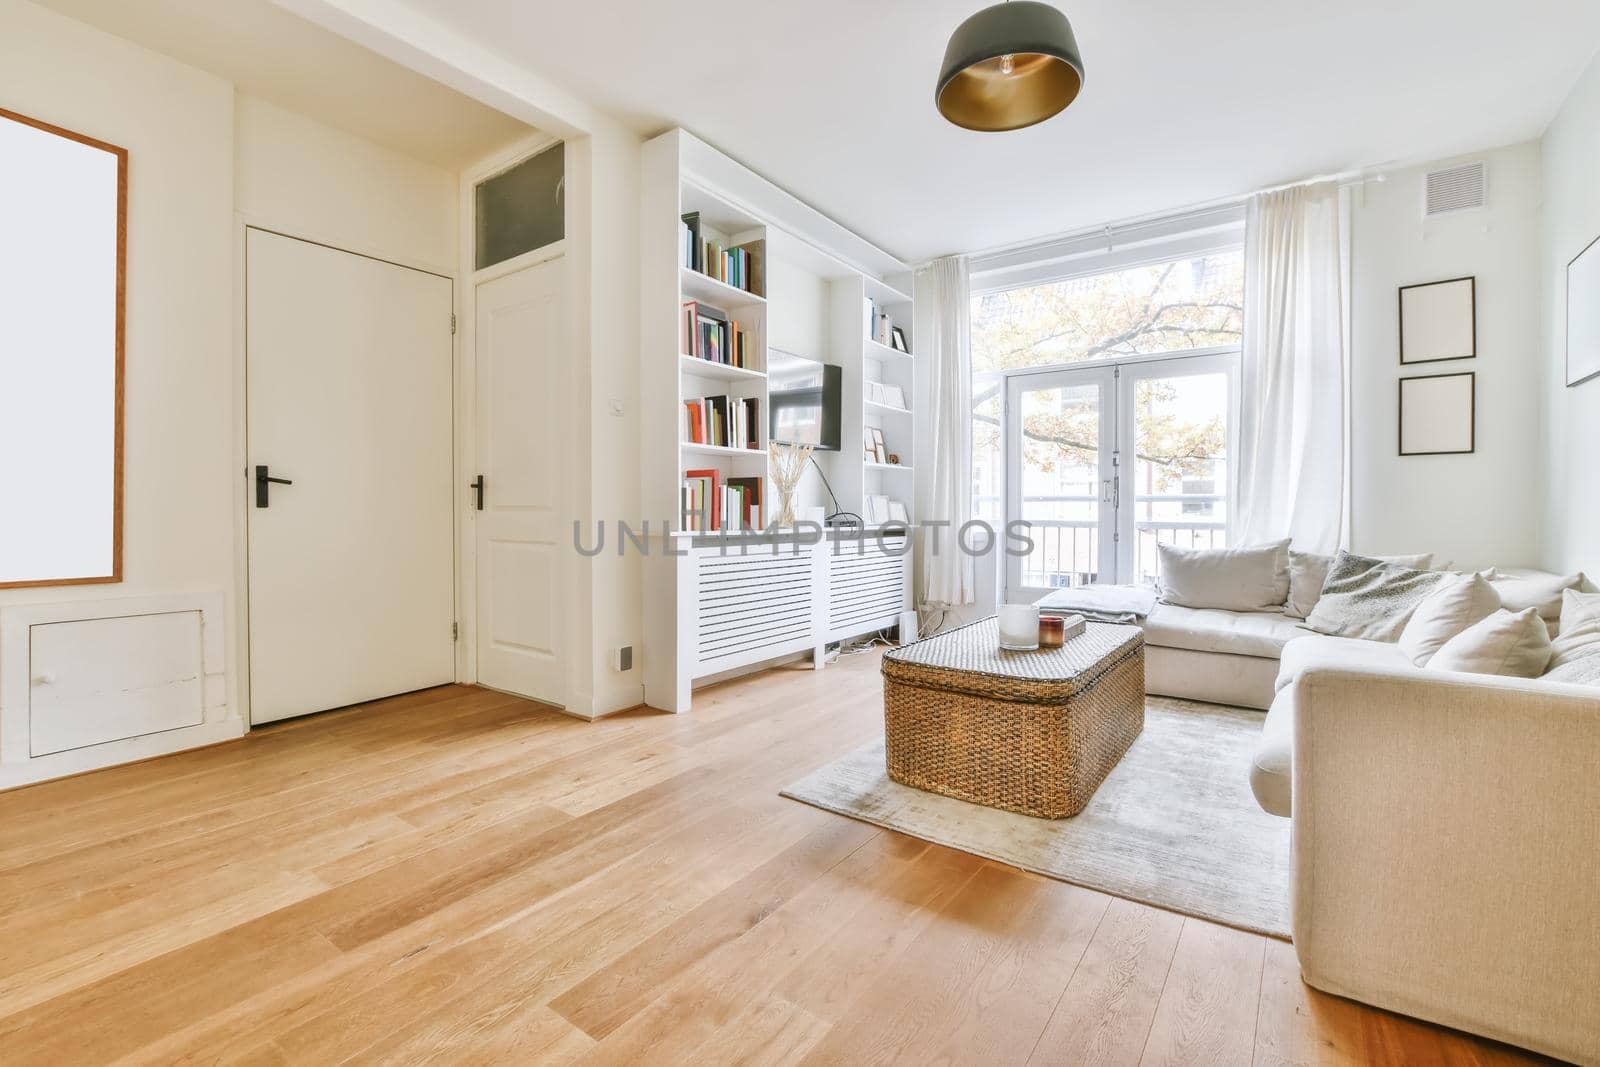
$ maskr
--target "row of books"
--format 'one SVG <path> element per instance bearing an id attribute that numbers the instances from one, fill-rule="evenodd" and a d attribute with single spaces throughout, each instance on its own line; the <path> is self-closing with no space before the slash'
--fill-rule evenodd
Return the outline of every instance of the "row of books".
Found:
<path id="1" fill-rule="evenodd" d="M 756 343 L 753 332 L 734 320 L 730 320 L 724 310 L 699 302 L 692 301 L 682 304 L 680 322 L 680 344 L 682 353 L 712 362 L 740 368 L 752 367 L 756 362 Z"/>
<path id="2" fill-rule="evenodd" d="M 730 532 L 760 530 L 764 527 L 760 477 L 734 477 L 723 480 L 720 472 L 714 469 L 686 470 L 681 491 L 682 507 L 680 529 L 692 532 Z"/>
<path id="3" fill-rule="evenodd" d="M 763 292 L 761 273 L 763 240 L 739 245 L 725 245 L 707 228 L 703 228 L 699 212 L 682 215 L 680 223 L 680 261 L 682 265 L 736 288 L 759 295 Z"/>
<path id="4" fill-rule="evenodd" d="M 866 297 L 864 301 L 864 328 L 866 337 L 883 345 L 899 348 L 904 346 L 895 343 L 893 316 L 878 306 L 872 298 Z"/>
<path id="5" fill-rule="evenodd" d="M 719 395 L 684 400 L 683 440 L 691 443 L 736 448 L 759 449 L 760 419 L 760 398 Z"/>

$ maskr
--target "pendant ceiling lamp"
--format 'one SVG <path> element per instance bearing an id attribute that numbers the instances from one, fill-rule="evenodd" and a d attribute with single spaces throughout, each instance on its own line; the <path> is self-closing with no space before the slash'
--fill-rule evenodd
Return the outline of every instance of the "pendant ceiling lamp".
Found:
<path id="1" fill-rule="evenodd" d="M 1083 83 L 1083 63 L 1067 16 L 1049 4 L 1027 0 L 992 5 L 965 20 L 950 37 L 936 90 L 936 105 L 943 116 L 957 126 L 977 131 L 1007 131 L 1037 124 L 1065 109 L 1077 96 Z"/>

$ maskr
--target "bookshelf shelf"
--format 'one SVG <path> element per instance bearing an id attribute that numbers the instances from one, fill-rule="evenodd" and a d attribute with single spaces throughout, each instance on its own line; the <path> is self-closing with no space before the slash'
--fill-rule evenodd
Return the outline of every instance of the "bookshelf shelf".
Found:
<path id="1" fill-rule="evenodd" d="M 728 456 L 744 456 L 766 458 L 766 451 L 762 449 L 754 449 L 730 446 L 721 446 L 686 442 L 680 442 L 681 449 L 685 452 L 705 455 Z"/>
<path id="2" fill-rule="evenodd" d="M 871 462 L 867 462 L 863 464 L 868 470 L 889 471 L 910 473 L 914 470 L 910 465 Z"/>
<path id="3" fill-rule="evenodd" d="M 680 267 L 680 286 L 684 300 L 702 301 L 710 304 L 731 307 L 766 304 L 764 297 L 717 280 L 699 271 L 686 267 Z"/>
<path id="4" fill-rule="evenodd" d="M 912 268 L 681 129 L 647 141 L 641 152 L 640 322 L 641 494 L 645 513 L 667 525 L 675 549 L 643 560 L 646 703 L 657 708 L 687 711 L 695 682 L 803 650 L 823 664 L 830 643 L 894 627 L 913 604 L 912 557 L 896 535 L 867 538 L 876 547 L 845 558 L 792 532 L 761 529 L 685 530 L 688 525 L 748 526 L 774 522 L 781 507 L 767 447 L 776 395 L 785 432 L 809 432 L 802 409 L 809 380 L 774 353 L 838 369 L 821 376 L 838 395 L 838 450 L 817 451 L 800 482 L 794 505 L 801 518 L 820 510 L 866 514 L 870 497 L 874 519 L 904 512 L 914 520 L 916 487 L 908 466 L 866 463 L 861 448 L 876 429 L 890 451 L 907 464 L 919 459 L 915 410 L 926 402 L 925 364 L 890 346 L 866 340 L 875 326 L 898 325 L 915 348 Z M 738 352 L 740 367 L 701 358 L 702 354 Z M 702 270 L 708 263 L 756 291 L 721 281 Z M 693 439 L 760 443 L 759 448 L 694 443 Z M 902 400 L 898 405 L 868 403 L 869 395 Z M 660 350 L 669 343 L 677 354 L 675 368 Z M 874 382 L 901 392 L 878 392 Z"/>
<path id="5" fill-rule="evenodd" d="M 883 344 L 867 337 L 864 341 L 866 354 L 871 357 L 882 359 L 907 360 L 914 359 L 911 353 L 903 352 L 890 346 Z"/>
<path id="6" fill-rule="evenodd" d="M 863 275 L 867 295 L 882 304 L 910 304 L 914 301 L 912 295 L 891 284 L 869 275 Z"/>
<path id="7" fill-rule="evenodd" d="M 735 367 L 687 355 L 680 354 L 681 368 L 686 374 L 729 381 L 765 381 L 767 376 L 764 372 L 745 368 Z"/>

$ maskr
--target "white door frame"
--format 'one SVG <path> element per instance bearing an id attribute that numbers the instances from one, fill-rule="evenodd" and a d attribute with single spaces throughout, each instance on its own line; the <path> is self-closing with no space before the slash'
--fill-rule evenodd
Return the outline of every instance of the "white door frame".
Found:
<path id="1" fill-rule="evenodd" d="M 1135 385 L 1142 379 L 1226 373 L 1228 377 L 1228 457 L 1237 457 L 1241 349 L 1236 345 L 1008 371 L 1004 373 L 1003 442 L 1005 477 L 1005 522 L 1020 517 L 1020 394 L 1023 390 L 1093 382 L 1102 383 L 1101 458 L 1101 506 L 1111 512 L 1102 511 L 1100 565 L 1103 580 L 1124 582 L 1134 573 L 1137 517 L 1131 496 L 1126 507 L 1122 506 L 1123 476 L 1134 464 L 1121 460 L 1135 455 L 1136 419 L 1134 411 Z M 1021 559 L 1007 555 L 1001 593 L 1004 600 L 1026 601 L 1042 595 L 1048 590 L 1021 587 Z M 1235 504 L 1229 484 L 1229 508 Z"/>
<path id="2" fill-rule="evenodd" d="M 459 628 L 456 656 L 457 681 L 464 684 L 478 683 L 477 638 L 477 572 L 475 507 L 470 484 L 478 472 L 477 441 L 478 432 L 476 354 L 477 286 L 566 254 L 569 241 L 558 241 L 480 270 L 475 270 L 476 254 L 474 190 L 478 184 L 529 157 L 562 142 L 560 138 L 541 133 L 522 140 L 461 173 L 458 204 L 460 265 L 457 293 L 457 366 L 456 387 L 457 615 Z M 569 195 L 565 231 L 574 233 L 573 200 Z M 566 515 L 574 512 L 570 495 L 561 505 Z M 571 603 L 562 605 L 562 614 L 571 618 Z M 570 335 L 574 340 L 580 332 L 575 321 Z M 569 278 L 575 292 L 580 279 Z"/>
<path id="3" fill-rule="evenodd" d="M 234 591 L 228 644 L 232 687 L 230 701 L 249 730 L 251 724 L 249 642 L 249 513 L 253 498 L 248 455 L 248 365 L 246 319 L 247 299 L 247 236 L 252 228 L 446 278 L 452 283 L 454 313 L 460 323 L 463 292 L 460 274 L 454 267 L 373 247 L 335 235 L 318 235 L 292 223 L 259 213 L 234 211 L 233 406 L 233 468 L 237 477 L 233 513 L 234 545 Z M 462 614 L 463 573 L 459 563 L 461 537 L 457 531 L 454 574 L 457 618 Z M 452 372 L 456 397 L 461 397 L 461 340 L 459 332 L 453 337 Z M 461 415 L 459 402 L 455 408 L 456 466 L 460 466 Z M 459 682 L 460 645 L 457 652 Z"/>
<path id="4" fill-rule="evenodd" d="M 1021 393 L 1057 387 L 1094 386 L 1099 390 L 1100 415 L 1097 466 L 1100 487 L 1098 565 L 1100 575 L 1114 574 L 1116 555 L 1114 515 L 1119 411 L 1114 365 L 1088 363 L 1006 375 L 1004 448 L 1006 501 L 1005 518 L 1008 523 L 1021 517 L 1022 503 Z M 1025 602 L 1050 592 L 1049 588 L 1022 586 L 1022 557 L 1008 552 L 1005 557 L 1004 593 L 1006 601 Z"/>

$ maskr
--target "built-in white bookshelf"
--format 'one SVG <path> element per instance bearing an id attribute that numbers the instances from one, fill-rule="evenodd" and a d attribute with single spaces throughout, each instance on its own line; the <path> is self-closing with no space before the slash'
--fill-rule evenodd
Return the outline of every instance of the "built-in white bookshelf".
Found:
<path id="1" fill-rule="evenodd" d="M 641 366 L 642 494 L 651 527 L 692 555 L 696 546 L 770 542 L 770 534 L 753 530 L 715 535 L 686 529 L 680 492 L 690 471 L 715 471 L 722 485 L 733 479 L 759 478 L 763 523 L 775 521 L 780 505 L 768 470 L 769 360 L 777 353 L 841 367 L 842 403 L 839 451 L 818 451 L 798 493 L 797 507 L 869 518 L 869 502 L 894 500 L 915 523 L 916 385 L 921 365 L 916 357 L 911 270 L 900 262 L 680 129 L 649 141 L 643 151 L 641 210 Z M 656 707 L 686 707 L 689 680 L 706 668 L 754 663 L 799 639 L 772 620 L 771 639 L 719 658 L 683 648 L 688 631 L 700 632 L 683 562 L 646 560 L 646 625 L 674 629 L 679 650 L 671 665 L 646 655 L 646 699 Z M 699 397 L 756 399 L 760 413 L 751 448 L 690 441 L 684 404 Z M 747 334 L 744 366 L 701 359 L 683 337 L 684 304 L 708 305 Z M 744 286 L 730 284 L 684 264 L 681 219 L 695 212 L 702 240 L 750 250 L 754 257 Z M 890 316 L 905 338 L 906 352 L 872 338 L 868 307 Z M 865 441 L 874 430 L 884 441 L 884 462 L 867 455 Z M 806 640 L 836 635 L 837 627 L 814 619 Z M 885 616 L 857 612 L 852 625 L 882 624 Z M 756 613 L 775 621 L 782 612 L 769 606 Z M 904 566 L 909 604 L 909 553 Z M 899 392 L 874 395 L 880 385 Z"/>

